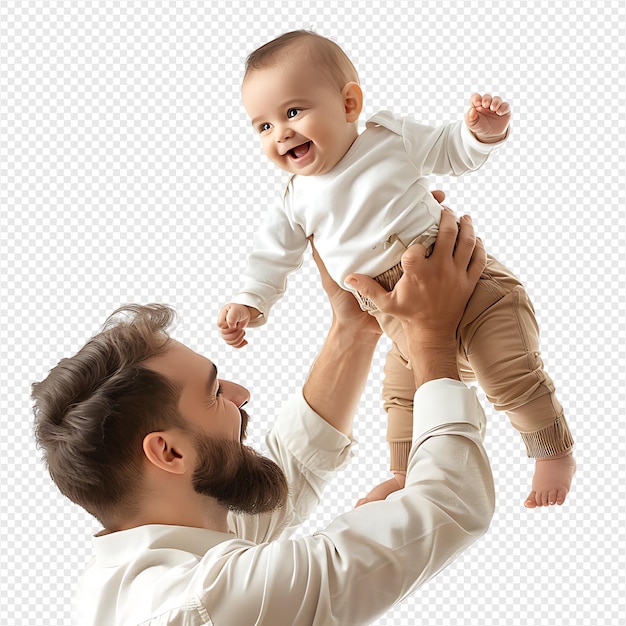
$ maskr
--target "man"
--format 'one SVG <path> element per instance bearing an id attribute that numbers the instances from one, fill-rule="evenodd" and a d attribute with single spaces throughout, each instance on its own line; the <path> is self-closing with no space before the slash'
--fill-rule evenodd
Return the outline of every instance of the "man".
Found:
<path id="1" fill-rule="evenodd" d="M 303 538 L 287 539 L 288 532 L 308 516 L 333 473 L 346 462 L 351 443 L 352 421 L 380 332 L 375 320 L 359 310 L 353 297 L 332 282 L 314 251 L 333 313 L 331 328 L 301 392 L 287 404 L 266 440 L 272 461 L 243 446 L 247 416 L 241 408 L 250 397 L 246 388 L 218 378 L 216 365 L 166 335 L 172 313 L 165 306 L 130 307 L 125 320 L 115 318 L 74 357 L 61 361 L 43 382 L 33 385 L 37 436 L 52 476 L 62 492 L 98 518 L 105 529 L 94 538 L 94 557 L 86 572 L 79 593 L 80 625 L 269 626 L 368 624 L 442 569 L 450 560 L 485 532 L 493 514 L 494 494 L 491 470 L 481 442 L 484 416 L 474 392 L 458 381 L 455 331 L 467 301 L 485 264 L 485 250 L 475 237 L 469 217 L 461 218 L 459 230 L 451 212 L 444 211 L 435 250 L 427 259 L 424 246 L 413 246 L 403 255 L 404 276 L 390 294 L 365 276 L 353 276 L 357 289 L 402 323 L 407 334 L 416 383 L 414 435 L 405 488 L 383 501 L 366 504 L 340 516 L 324 530 Z"/>

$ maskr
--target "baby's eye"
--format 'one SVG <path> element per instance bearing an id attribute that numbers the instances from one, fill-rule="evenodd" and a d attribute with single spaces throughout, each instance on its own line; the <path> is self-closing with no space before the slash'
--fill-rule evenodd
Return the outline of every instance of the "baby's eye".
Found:
<path id="1" fill-rule="evenodd" d="M 292 118 L 296 116 L 299 113 L 300 109 L 294 108 L 290 108 L 287 112 L 287 117 L 291 119 Z"/>
<path id="2" fill-rule="evenodd" d="M 269 130 L 270 128 L 270 124 L 268 123 L 263 123 L 259 125 L 259 132 L 263 132 Z"/>

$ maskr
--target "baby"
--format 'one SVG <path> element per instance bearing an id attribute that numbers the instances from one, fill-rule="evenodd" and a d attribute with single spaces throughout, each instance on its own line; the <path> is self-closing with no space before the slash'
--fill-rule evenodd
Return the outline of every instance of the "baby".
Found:
<path id="1" fill-rule="evenodd" d="M 368 120 L 364 132 L 357 131 L 363 96 L 356 70 L 339 45 L 307 30 L 286 33 L 249 55 L 242 87 L 243 104 L 260 139 L 264 153 L 279 167 L 291 174 L 280 199 L 257 234 L 240 293 L 219 312 L 218 325 L 226 342 L 238 348 L 246 346 L 245 328 L 264 325 L 271 307 L 284 294 L 288 274 L 300 267 L 309 237 L 314 236 L 315 246 L 334 280 L 355 295 L 362 309 L 372 314 L 393 343 L 386 358 L 383 387 L 392 476 L 356 504 L 382 499 L 403 486 L 411 444 L 414 379 L 407 357 L 406 342 L 399 322 L 385 315 L 350 285 L 351 273 L 368 274 L 390 291 L 402 274 L 400 259 L 407 247 L 418 242 L 429 248 L 435 240 L 441 209 L 429 191 L 428 174 L 457 175 L 477 169 L 507 137 L 511 107 L 499 97 L 473 94 L 464 121 L 433 128 L 382 111 Z M 536 459 L 532 488 L 524 504 L 529 508 L 564 503 L 575 469 L 572 437 L 550 379 L 539 356 L 539 334 L 532 304 L 519 279 L 491 256 L 457 331 L 459 372 L 464 381 L 477 380 L 496 409 L 505 411 L 524 441 L 528 456 Z"/>

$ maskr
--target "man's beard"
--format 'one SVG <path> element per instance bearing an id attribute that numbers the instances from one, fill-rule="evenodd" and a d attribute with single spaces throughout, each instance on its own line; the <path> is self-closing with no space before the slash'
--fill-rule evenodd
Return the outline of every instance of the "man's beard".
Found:
<path id="1" fill-rule="evenodd" d="M 196 492 L 213 498 L 232 511 L 251 515 L 270 512 L 282 507 L 287 499 L 288 485 L 283 471 L 275 462 L 242 443 L 246 435 L 248 416 L 241 408 L 242 417 L 241 442 L 215 438 L 199 432 L 195 433 L 197 443 L 198 463 L 193 474 L 192 483 Z"/>

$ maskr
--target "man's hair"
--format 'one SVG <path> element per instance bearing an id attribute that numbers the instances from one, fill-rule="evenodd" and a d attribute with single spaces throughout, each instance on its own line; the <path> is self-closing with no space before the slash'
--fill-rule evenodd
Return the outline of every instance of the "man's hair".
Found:
<path id="1" fill-rule="evenodd" d="M 32 385 L 35 419 L 35 435 L 51 476 L 61 492 L 99 520 L 105 528 L 115 525 L 118 520 L 136 512 L 140 505 L 140 485 L 143 472 L 143 439 L 150 432 L 176 427 L 185 428 L 185 423 L 178 410 L 180 390 L 164 377 L 143 366 L 142 361 L 165 352 L 169 339 L 167 329 L 175 318 L 174 310 L 163 305 L 150 304 L 145 306 L 131 305 L 118 309 L 106 322 L 101 332 L 95 336 L 73 357 L 61 360 L 43 381 Z"/>
<path id="2" fill-rule="evenodd" d="M 359 82 L 358 73 L 352 62 L 339 45 L 329 39 L 308 30 L 298 30 L 286 33 L 260 47 L 251 53 L 246 59 L 244 80 L 253 71 L 273 66 L 281 62 L 293 60 L 289 53 L 297 50 L 297 56 L 295 60 L 299 62 L 303 60 L 319 68 L 337 87 L 341 91 L 347 82 Z"/>

